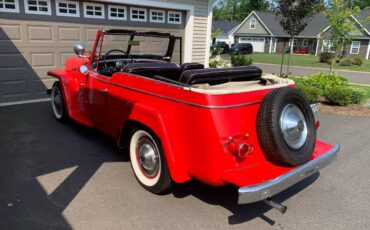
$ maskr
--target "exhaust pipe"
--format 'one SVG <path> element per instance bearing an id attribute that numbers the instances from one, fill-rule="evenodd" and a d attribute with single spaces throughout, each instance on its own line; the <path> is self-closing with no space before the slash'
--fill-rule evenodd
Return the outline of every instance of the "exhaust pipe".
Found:
<path id="1" fill-rule="evenodd" d="M 287 211 L 287 207 L 283 205 L 280 203 L 274 201 L 270 198 L 265 199 L 263 201 L 267 204 L 273 208 L 277 209 L 277 210 L 283 214 Z"/>

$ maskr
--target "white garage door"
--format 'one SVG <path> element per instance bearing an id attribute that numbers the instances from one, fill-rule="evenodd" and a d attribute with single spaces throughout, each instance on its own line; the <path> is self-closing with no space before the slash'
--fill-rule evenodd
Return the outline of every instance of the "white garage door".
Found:
<path id="1" fill-rule="evenodd" d="M 253 48 L 253 52 L 264 52 L 265 44 L 265 40 L 264 38 L 250 37 L 240 37 L 239 39 L 239 43 L 248 43 L 252 44 Z"/>

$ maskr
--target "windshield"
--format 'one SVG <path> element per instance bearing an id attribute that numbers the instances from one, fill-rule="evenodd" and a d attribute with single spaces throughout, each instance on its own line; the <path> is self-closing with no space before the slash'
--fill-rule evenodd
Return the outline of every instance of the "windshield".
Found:
<path id="1" fill-rule="evenodd" d="M 105 34 L 103 38 L 103 42 L 101 48 L 101 53 L 100 51 L 101 56 L 105 55 L 108 51 L 113 50 L 120 50 L 130 54 L 132 56 L 156 56 L 160 58 L 164 57 L 167 53 L 168 48 L 170 39 L 167 37 L 152 37 L 136 35 L 131 40 L 131 35 L 113 35 Z M 118 54 L 122 55 L 124 54 L 119 52 L 115 52 L 111 54 Z"/>

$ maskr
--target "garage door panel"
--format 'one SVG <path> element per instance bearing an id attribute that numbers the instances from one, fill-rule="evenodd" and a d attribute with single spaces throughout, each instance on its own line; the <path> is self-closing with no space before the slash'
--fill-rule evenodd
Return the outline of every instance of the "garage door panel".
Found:
<path id="1" fill-rule="evenodd" d="M 0 42 L 3 41 L 10 41 L 8 40 L 17 41 L 21 41 L 22 39 L 21 27 L 20 25 L 16 25 L 0 24 Z"/>
<path id="2" fill-rule="evenodd" d="M 50 26 L 28 26 L 28 40 L 31 42 L 49 42 L 53 41 L 53 28 Z"/>
<path id="3" fill-rule="evenodd" d="M 2 87 L 2 95 L 5 96 L 20 95 L 24 95 L 28 94 L 29 87 L 28 86 L 28 81 L 26 80 L 20 80 L 14 81 L 14 80 L 12 81 L 4 81 L 1 83 Z"/>
<path id="4" fill-rule="evenodd" d="M 32 53 L 31 55 L 31 59 L 32 67 L 39 67 L 37 68 L 44 67 L 56 67 L 56 64 L 55 57 L 54 53 Z"/>
<path id="5" fill-rule="evenodd" d="M 21 53 L 0 53 L 0 69 L 5 68 L 12 68 L 21 67 L 23 68 L 27 63 Z"/>
<path id="6" fill-rule="evenodd" d="M 53 84 L 56 81 L 54 80 L 56 79 L 48 77 L 50 78 L 39 80 L 41 79 L 34 79 L 32 82 L 33 94 L 44 95 L 46 94 L 46 92 L 45 88 L 51 88 Z"/>
<path id="7" fill-rule="evenodd" d="M 62 42 L 76 42 L 80 41 L 80 29 L 76 27 L 59 27 L 58 29 L 58 33 L 59 41 Z"/>

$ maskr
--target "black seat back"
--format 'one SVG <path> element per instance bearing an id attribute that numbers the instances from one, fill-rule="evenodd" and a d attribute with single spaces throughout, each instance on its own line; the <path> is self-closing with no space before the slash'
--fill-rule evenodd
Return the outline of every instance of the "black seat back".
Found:
<path id="1" fill-rule="evenodd" d="M 126 66 L 123 71 L 124 72 L 133 74 L 147 77 L 152 78 L 156 75 L 160 75 L 160 76 L 175 80 L 178 80 L 180 73 L 180 69 L 176 64 L 170 63 L 134 63 Z"/>
<path id="2" fill-rule="evenodd" d="M 260 68 L 253 66 L 246 66 L 242 67 L 225 68 L 215 69 L 202 69 L 188 70 L 183 72 L 179 80 L 182 83 L 191 85 L 198 84 L 207 83 L 211 85 L 219 84 L 231 81 L 248 81 L 259 80 L 262 75 L 262 71 Z"/>

